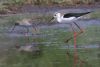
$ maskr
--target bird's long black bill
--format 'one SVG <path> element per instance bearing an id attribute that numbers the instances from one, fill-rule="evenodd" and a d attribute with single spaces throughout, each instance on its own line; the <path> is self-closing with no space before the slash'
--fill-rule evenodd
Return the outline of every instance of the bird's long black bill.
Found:
<path id="1" fill-rule="evenodd" d="M 48 21 L 50 22 L 55 18 L 53 17 Z"/>

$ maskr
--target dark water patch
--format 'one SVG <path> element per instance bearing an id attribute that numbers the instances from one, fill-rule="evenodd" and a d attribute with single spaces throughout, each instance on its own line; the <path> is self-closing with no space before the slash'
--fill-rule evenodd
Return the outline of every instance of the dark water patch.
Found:
<path id="1" fill-rule="evenodd" d="M 33 34 L 30 28 L 30 30 L 27 34 L 27 32 L 26 28 L 19 27 L 15 28 L 15 30 L 11 32 L 12 28 L 5 30 L 7 31 L 5 31 L 1 33 L 11 37 L 22 37 L 28 35 L 26 36 L 39 37 L 44 37 L 55 36 L 55 32 L 56 33 L 59 31 L 64 33 L 71 30 L 71 27 L 67 24 L 62 24 L 56 23 L 58 24 L 50 25 L 51 26 L 45 25 L 41 25 L 37 27 L 38 29 L 39 27 L 40 31 L 39 33 L 34 33 L 33 31 Z M 100 25 L 100 19 L 92 19 L 88 20 L 80 20 L 76 22 L 80 27 L 85 28 L 86 28 L 90 26 L 96 25 Z M 4 30 L 5 29 L 1 30 L 0 32 Z M 43 32 L 44 30 L 44 34 Z M 5 26 L 5 28 L 6 28 L 6 27 Z"/>

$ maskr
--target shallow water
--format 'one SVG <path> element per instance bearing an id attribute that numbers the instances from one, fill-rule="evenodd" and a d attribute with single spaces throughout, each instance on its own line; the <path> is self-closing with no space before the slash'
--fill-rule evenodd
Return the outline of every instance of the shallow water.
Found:
<path id="1" fill-rule="evenodd" d="M 7 33 L 6 31 L 4 34 L 4 35 L 8 37 L 13 38 L 20 37 L 18 38 L 23 37 L 29 37 L 40 38 L 44 38 L 48 39 L 49 37 L 53 37 L 53 40 L 57 41 L 56 40 L 55 35 L 56 32 L 57 34 L 57 31 L 68 32 L 66 31 L 71 31 L 71 27 L 69 25 L 65 24 L 61 24 L 57 23 L 58 24 L 50 25 L 41 25 L 36 28 L 39 28 L 40 32 L 41 33 L 32 33 L 31 31 L 27 33 L 26 32 L 25 28 L 18 27 L 16 28 L 15 29 L 12 33 L 10 28 Z M 84 29 L 85 29 L 90 26 L 99 25 L 100 25 L 100 19 L 90 19 L 86 20 L 80 20 L 76 22 L 78 25 Z M 77 46 L 77 49 L 90 48 L 99 48 L 99 45 L 97 44 L 92 45 L 94 44 L 89 44 L 91 45 L 86 46 L 88 45 L 83 46 L 81 45 L 82 46 Z M 52 43 L 52 39 L 50 42 L 46 41 L 48 42 L 41 42 L 41 44 L 43 44 L 47 46 L 51 46 L 51 44 L 62 44 L 62 42 L 54 42 L 54 41 Z M 72 49 L 75 47 L 71 45 L 72 46 L 61 46 L 60 50 L 61 49 L 73 48 Z M 48 33 L 51 31 L 53 31 L 53 33 Z M 45 33 L 42 33 L 42 31 L 45 31 Z"/>
<path id="2" fill-rule="evenodd" d="M 98 48 L 99 49 L 100 48 L 99 44 L 89 44 L 91 45 L 87 44 L 89 45 L 83 45 L 79 46 L 78 44 L 77 49 L 87 49 L 85 48 L 91 49 Z M 66 46 L 67 45 L 63 46 L 59 49 L 74 49 L 74 45 L 73 47 L 72 45 Z"/>
<path id="3" fill-rule="evenodd" d="M 27 35 L 27 36 L 34 36 L 32 37 L 38 36 L 36 37 L 41 36 L 39 37 L 43 36 L 52 35 L 54 34 L 41 34 L 41 32 L 39 33 L 32 33 L 30 30 L 28 33 L 26 32 L 27 30 L 26 29 L 21 27 L 17 27 L 16 29 L 15 27 L 15 30 L 11 32 L 11 30 L 12 28 L 8 30 L 9 31 L 3 34 L 7 34 L 5 35 L 13 37 L 18 37 L 23 36 L 21 37 L 25 36 L 26 33 Z M 55 33 L 56 31 L 57 30 L 61 30 L 62 32 L 66 31 L 64 32 L 72 30 L 71 29 L 71 28 L 68 24 L 60 23 L 62 24 L 57 23 L 56 24 L 50 25 L 41 25 L 36 27 L 41 31 L 44 30 L 46 30 L 46 32 L 49 32 L 48 29 L 54 30 Z M 94 26 L 98 25 L 96 26 L 100 25 L 100 19 L 90 19 L 86 20 L 80 20 L 75 22 L 82 28 L 85 29 L 90 26 Z M 74 24 L 74 26 L 75 26 L 75 25 Z M 31 27 L 30 26 L 30 28 L 31 28 Z M 32 34 L 33 34 L 34 35 L 32 35 Z"/>
<path id="4" fill-rule="evenodd" d="M 49 47 L 50 49 L 47 48 L 47 50 L 44 51 L 48 51 L 47 54 L 51 51 L 51 53 L 50 56 L 52 56 L 53 57 L 53 55 L 51 55 L 51 54 L 53 54 L 55 55 L 58 56 L 57 60 L 61 59 L 59 58 L 59 55 L 62 55 L 61 57 L 62 58 L 63 56 L 62 54 L 63 54 L 63 52 L 61 51 L 61 53 L 59 54 L 59 52 L 56 53 L 56 52 L 55 53 L 52 53 L 53 51 L 52 50 L 54 50 L 54 46 L 56 46 L 56 44 L 59 49 L 61 49 L 61 50 L 72 49 L 73 50 L 74 48 L 73 44 L 67 44 L 59 41 L 56 41 L 57 40 L 57 37 L 56 36 L 57 33 L 62 32 L 62 33 L 66 33 L 67 31 L 72 31 L 70 26 L 66 24 L 53 24 L 53 25 L 38 25 L 38 28 L 40 29 L 40 32 L 39 33 L 35 33 L 32 35 L 32 32 L 30 28 L 30 32 L 28 34 L 26 34 L 27 30 L 25 28 L 17 27 L 17 28 L 15 28 L 15 30 L 12 33 L 11 30 L 12 28 L 9 28 L 8 30 L 6 27 L 5 29 L 7 29 L 6 31 L 5 31 L 2 29 L 2 30 L 0 30 L 0 32 L 2 32 L 2 34 L 0 34 L 2 36 L 3 33 L 3 36 L 1 42 L 0 48 L 2 52 L 2 49 L 4 50 L 5 47 L 5 49 L 8 48 L 8 46 L 10 47 L 11 46 L 11 48 L 13 47 L 14 48 L 15 48 L 14 45 L 18 44 L 19 45 L 19 44 L 26 44 L 26 42 L 25 42 L 26 40 L 25 39 L 21 40 L 21 38 L 27 36 L 27 37 L 37 38 L 38 39 L 38 38 L 43 38 L 43 39 L 46 39 L 46 41 L 39 42 L 41 44 L 45 45 L 46 47 Z M 78 54 L 82 54 L 82 58 L 81 55 L 80 56 L 81 59 L 84 59 L 85 61 L 88 61 L 90 64 L 92 64 L 92 62 L 96 61 L 95 62 L 98 61 L 98 60 L 100 57 L 97 57 L 97 55 L 96 52 L 99 52 L 100 47 L 99 44 L 95 44 L 95 43 L 94 44 L 82 44 L 82 45 L 80 45 L 78 44 L 77 49 L 81 50 L 80 49 L 83 49 L 83 52 L 81 51 L 81 53 Z M 37 12 L 40 13 L 40 10 L 41 10 L 41 13 L 44 13 L 45 14 L 47 12 L 47 15 L 48 13 L 54 13 L 55 11 L 59 11 L 59 9 L 63 9 L 62 13 L 64 11 L 70 12 L 70 11 L 74 11 L 75 10 L 76 11 L 76 8 L 74 9 L 59 8 L 59 7 L 54 7 L 54 8 L 46 8 L 44 9 L 44 8 L 34 8 L 34 9 L 32 9 L 33 7 L 30 7 L 30 8 L 26 7 L 25 9 L 27 8 L 27 10 L 26 11 L 24 10 L 24 12 L 30 12 L 31 13 L 31 12 L 36 12 L 37 13 Z M 83 29 L 85 29 L 90 26 L 89 26 L 100 25 L 100 19 L 87 19 L 87 20 L 79 20 L 76 22 L 79 26 L 82 27 Z M 81 9 L 77 9 L 77 11 L 84 12 L 84 11 L 98 10 L 95 8 L 95 9 L 91 8 L 89 9 L 84 8 L 83 9 L 81 8 Z M 98 66 L 96 66 L 93 64 L 94 66 L 93 67 L 98 67 L 99 66 L 99 63 Z M 85 51 L 85 47 L 86 49 L 89 49 L 89 50 Z M 5 37 L 7 37 L 8 39 L 5 40 Z M 95 48 L 97 49 L 97 51 L 95 51 Z M 50 59 L 50 57 L 47 57 L 48 59 Z M 17 41 L 18 38 L 20 41 Z M 37 43 L 37 42 L 34 42 L 34 43 Z M 93 49 L 93 51 L 90 50 Z M 92 59 L 92 62 L 91 62 L 91 59 Z M 62 59 L 63 60 L 66 58 Z M 58 62 L 56 61 L 55 63 Z M 30 43 L 27 41 L 28 43 Z M 58 45 L 60 46 L 58 47 Z M 72 51 L 72 53 L 74 52 Z M 97 58 L 96 60 L 95 58 Z M 25 41 L 22 40 L 25 40 Z M 24 42 L 24 43 L 21 42 Z M 53 46 L 53 49 L 52 46 Z M 90 55 L 87 55 L 90 54 Z M 49 55 L 46 55 L 49 56 Z M 59 64 L 56 64 L 59 65 Z M 53 10 L 51 11 L 51 10 Z M 2 31 L 3 30 L 3 32 Z M 9 39 L 11 39 L 9 40 Z M 6 40 L 8 40 L 6 41 Z M 71 51 L 69 50 L 69 51 Z M 64 53 L 64 54 L 66 54 Z M 85 59 L 84 58 L 85 57 Z M 45 60 L 45 58 L 44 59 Z M 65 63 L 66 64 L 66 62 Z M 31 10 L 30 9 L 31 9 Z M 35 10 L 34 10 L 35 9 Z M 1 29 L 1 28 L 0 28 Z M 32 41 L 33 42 L 33 41 Z M 2 49 L 1 48 L 2 48 Z M 56 48 L 55 48 L 56 49 Z M 6 50 L 7 51 L 7 50 Z M 93 52 L 94 51 L 94 52 Z M 4 52 L 3 52 L 4 53 Z M 58 54 L 58 55 L 57 55 Z M 56 58 L 56 57 L 55 57 Z M 51 58 L 52 59 L 52 58 Z M 70 58 L 69 58 L 70 59 Z M 94 59 L 94 60 L 93 59 Z M 23 60 L 24 61 L 24 60 Z M 89 61 L 88 60 L 89 60 Z M 54 61 L 53 61 L 54 62 Z M 90 61 L 90 62 L 89 61 Z M 39 63 L 39 62 L 38 62 Z M 51 63 L 51 62 L 50 62 Z M 63 63 L 63 62 L 62 62 Z M 45 63 L 44 63 L 45 64 Z"/>

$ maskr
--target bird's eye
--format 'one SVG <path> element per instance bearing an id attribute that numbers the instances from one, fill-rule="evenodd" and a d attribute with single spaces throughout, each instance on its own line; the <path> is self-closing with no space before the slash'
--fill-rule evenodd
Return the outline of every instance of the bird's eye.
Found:
<path id="1" fill-rule="evenodd" d="M 54 16 L 56 16 L 55 14 Z"/>

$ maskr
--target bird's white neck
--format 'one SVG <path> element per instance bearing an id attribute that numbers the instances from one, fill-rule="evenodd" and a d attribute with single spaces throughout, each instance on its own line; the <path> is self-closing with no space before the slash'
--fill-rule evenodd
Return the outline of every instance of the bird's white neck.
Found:
<path id="1" fill-rule="evenodd" d="M 61 13 L 55 13 L 54 17 L 57 21 L 58 22 L 60 23 L 62 20 L 61 16 L 62 18 Z"/>
<path id="2" fill-rule="evenodd" d="M 60 16 L 61 17 L 57 17 L 57 21 L 60 23 L 62 21 L 62 17 Z"/>

